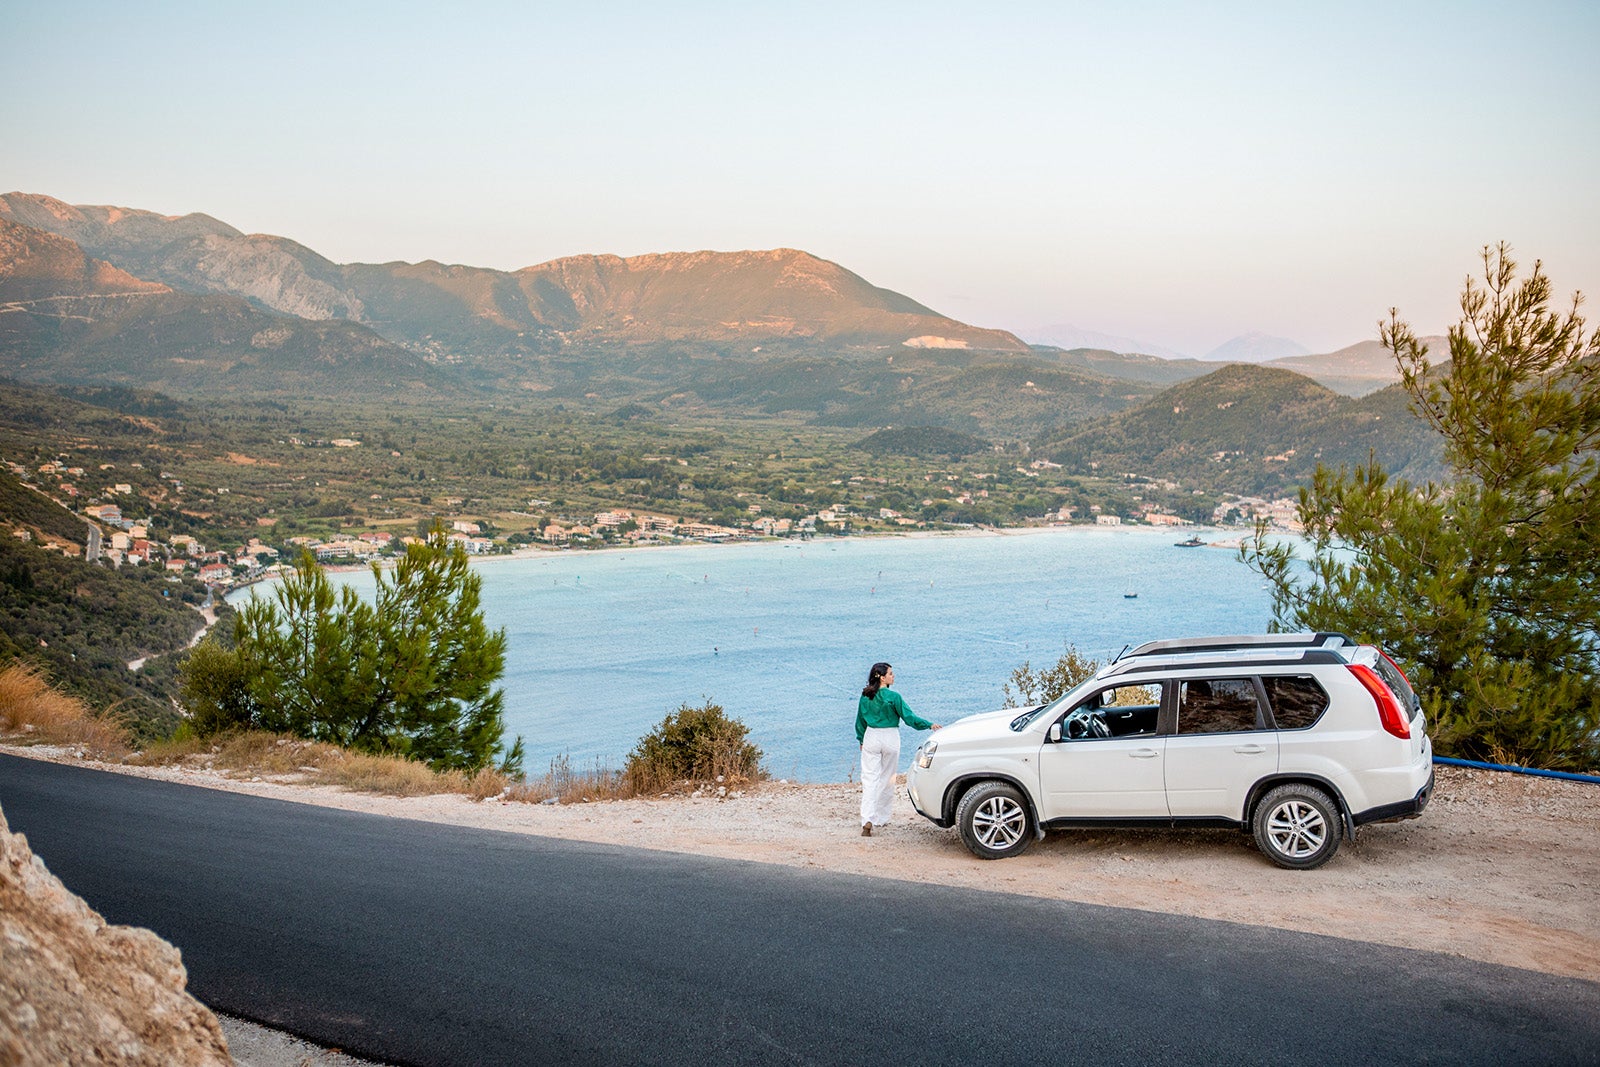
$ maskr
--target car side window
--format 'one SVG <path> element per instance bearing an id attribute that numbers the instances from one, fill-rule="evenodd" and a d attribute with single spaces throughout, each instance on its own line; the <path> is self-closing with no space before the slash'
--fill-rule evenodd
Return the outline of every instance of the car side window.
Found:
<path id="1" fill-rule="evenodd" d="M 1160 685 L 1123 685 L 1106 688 L 1088 696 L 1067 712 L 1060 721 L 1062 741 L 1071 741 L 1149 735 L 1157 733 L 1161 689 Z"/>
<path id="2" fill-rule="evenodd" d="M 1251 731 L 1260 729 L 1264 723 L 1254 679 L 1249 678 L 1187 680 L 1180 683 L 1177 732 L 1182 735 Z"/>
<path id="3" fill-rule="evenodd" d="M 1302 729 L 1313 725 L 1330 706 L 1329 696 L 1311 676 L 1263 676 L 1262 681 L 1278 728 L 1286 730 Z"/>

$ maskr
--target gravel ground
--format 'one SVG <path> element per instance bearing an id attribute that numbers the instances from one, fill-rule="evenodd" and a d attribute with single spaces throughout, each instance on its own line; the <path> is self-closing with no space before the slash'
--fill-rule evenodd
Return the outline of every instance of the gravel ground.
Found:
<path id="1" fill-rule="evenodd" d="M 345 1055 L 336 1050 L 324 1049 L 284 1033 L 266 1028 L 251 1022 L 218 1013 L 218 1018 L 235 1064 L 239 1067 L 368 1067 L 370 1062 Z"/>
<path id="2" fill-rule="evenodd" d="M 239 780 L 199 763 L 181 767 L 104 769 L 287 800 L 436 822 L 998 891 L 1217 919 L 1430 951 L 1600 982 L 1600 785 L 1440 766 L 1434 800 L 1420 820 L 1366 827 L 1325 866 L 1309 873 L 1280 870 L 1258 854 L 1247 837 L 1234 831 L 1092 830 L 1053 833 L 1017 858 L 987 862 L 972 857 L 955 836 L 916 815 L 902 794 L 892 820 L 870 838 L 859 837 L 859 786 L 768 783 L 728 795 L 551 805 L 469 800 L 455 795 L 403 798 L 357 794 L 285 780 Z M 0 749 L 15 754 L 84 764 L 64 749 Z M 304 1062 L 240 1057 L 240 1063 L 268 1067 Z"/>

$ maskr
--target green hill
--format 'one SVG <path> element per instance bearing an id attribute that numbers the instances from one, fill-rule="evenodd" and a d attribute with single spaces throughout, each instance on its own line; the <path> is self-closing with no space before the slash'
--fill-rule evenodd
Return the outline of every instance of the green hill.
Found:
<path id="1" fill-rule="evenodd" d="M 1334 466 L 1362 463 L 1373 453 L 1392 473 L 1415 480 L 1437 475 L 1440 461 L 1436 436 L 1407 410 L 1405 392 L 1395 386 L 1359 399 L 1344 397 L 1294 372 L 1256 365 L 1234 364 L 1170 389 L 1125 412 L 1083 426 L 1039 446 L 1047 456 L 1075 471 L 1108 475 L 1130 473 L 1176 480 L 1186 485 L 1249 494 L 1277 494 L 1309 481 L 1318 463 Z"/>

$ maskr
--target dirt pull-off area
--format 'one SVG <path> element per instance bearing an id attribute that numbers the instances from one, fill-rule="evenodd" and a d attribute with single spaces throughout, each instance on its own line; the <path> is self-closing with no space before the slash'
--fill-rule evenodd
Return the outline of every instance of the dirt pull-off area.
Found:
<path id="1" fill-rule="evenodd" d="M 985 862 L 970 855 L 952 830 L 942 830 L 915 814 L 904 795 L 898 796 L 893 821 L 869 838 L 859 837 L 859 786 L 769 783 L 731 795 L 553 805 L 470 800 L 454 795 L 408 798 L 365 795 L 275 781 L 239 781 L 199 766 L 105 769 L 339 808 L 474 827 L 867 875 L 1210 918 L 1439 952 L 1600 982 L 1600 785 L 1440 766 L 1433 803 L 1417 821 L 1367 826 L 1325 866 L 1310 872 L 1282 871 L 1260 856 L 1246 836 L 1234 831 L 1104 830 L 1054 832 L 1018 858 Z M 63 751 L 6 748 L 9 752 L 82 763 Z"/>

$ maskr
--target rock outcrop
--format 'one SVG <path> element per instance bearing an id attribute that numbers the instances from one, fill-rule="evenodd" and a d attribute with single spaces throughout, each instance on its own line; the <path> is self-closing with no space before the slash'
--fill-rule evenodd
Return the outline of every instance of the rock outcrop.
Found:
<path id="1" fill-rule="evenodd" d="M 12 833 L 0 811 L 0 1063 L 12 1067 L 43 1067 L 63 1064 L 128 1065 L 214 1065 L 226 1067 L 232 1062 L 216 1016 L 186 992 L 186 974 L 178 950 L 147 929 L 110 925 L 69 890 L 32 853 L 24 837 Z"/>

